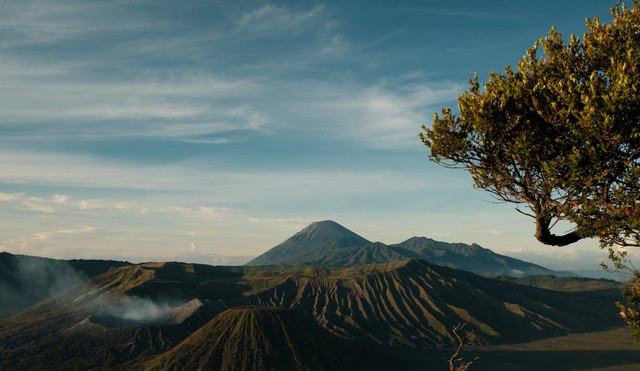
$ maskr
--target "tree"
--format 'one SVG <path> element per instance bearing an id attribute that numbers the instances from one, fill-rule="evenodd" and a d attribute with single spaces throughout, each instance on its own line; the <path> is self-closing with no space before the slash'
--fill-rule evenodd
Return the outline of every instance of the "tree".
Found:
<path id="1" fill-rule="evenodd" d="M 452 328 L 453 333 L 458 341 L 458 345 L 455 351 L 452 355 L 448 361 L 450 371 L 468 371 L 471 367 L 480 357 L 476 357 L 470 361 L 464 361 L 460 354 L 465 345 L 469 342 L 473 340 L 474 334 L 472 330 L 464 330 L 467 323 L 460 323 Z M 464 331 L 464 335 L 462 337 L 459 333 Z"/>
<path id="2" fill-rule="evenodd" d="M 549 35 L 536 41 L 519 62 L 515 70 L 507 66 L 502 74 L 492 73 L 481 89 L 477 74 L 469 80 L 469 90 L 458 97 L 458 115 L 447 108 L 436 114 L 431 128 L 424 127 L 419 137 L 430 150 L 430 158 L 441 165 L 466 169 L 471 174 L 475 187 L 488 191 L 500 200 L 516 204 L 516 210 L 535 219 L 535 238 L 546 245 L 565 246 L 586 238 L 599 238 L 602 248 L 608 248 L 616 269 L 628 269 L 639 283 L 640 274 L 627 262 L 624 249 L 631 246 L 640 246 L 640 37 L 640 9 L 638 0 L 633 0 L 634 8 L 618 3 L 610 10 L 613 17 L 610 23 L 600 22 L 598 17 L 586 21 L 587 32 L 580 38 L 572 34 L 567 43 L 555 28 L 551 28 Z M 640 294 L 635 300 L 628 300 L 624 307 L 637 315 L 636 321 L 640 324 Z M 554 228 L 560 220 L 573 226 L 569 233 L 555 234 Z M 640 337 L 640 325 L 634 327 Z"/>

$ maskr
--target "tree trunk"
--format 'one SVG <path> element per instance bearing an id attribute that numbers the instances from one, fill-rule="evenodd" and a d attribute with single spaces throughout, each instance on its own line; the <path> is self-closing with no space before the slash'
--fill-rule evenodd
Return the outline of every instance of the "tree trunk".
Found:
<path id="1" fill-rule="evenodd" d="M 575 231 L 568 233 L 564 235 L 556 235 L 551 233 L 550 228 L 551 219 L 538 215 L 536 217 L 536 232 L 535 236 L 537 240 L 544 244 L 548 245 L 557 246 L 565 246 L 577 242 L 583 238 Z"/>

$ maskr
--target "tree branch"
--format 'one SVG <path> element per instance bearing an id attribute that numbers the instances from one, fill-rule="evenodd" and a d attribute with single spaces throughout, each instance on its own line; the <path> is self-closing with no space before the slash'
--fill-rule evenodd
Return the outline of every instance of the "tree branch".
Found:
<path id="1" fill-rule="evenodd" d="M 454 354 L 450 357 L 449 362 L 450 371 L 467 371 L 480 357 L 476 357 L 471 361 L 465 363 L 462 357 L 458 358 L 458 357 L 464 346 L 471 338 L 473 335 L 473 331 L 465 331 L 464 336 L 460 336 L 459 331 L 463 330 L 467 323 L 460 323 L 452 328 L 454 336 L 458 339 L 458 346 Z"/>
<path id="2" fill-rule="evenodd" d="M 541 212 L 538 212 L 536 218 L 536 231 L 535 235 L 536 239 L 542 243 L 549 245 L 556 246 L 566 246 L 576 242 L 582 239 L 581 235 L 575 231 L 573 231 L 563 235 L 556 235 L 551 233 L 550 228 L 551 219 L 547 217 L 541 215 Z"/>

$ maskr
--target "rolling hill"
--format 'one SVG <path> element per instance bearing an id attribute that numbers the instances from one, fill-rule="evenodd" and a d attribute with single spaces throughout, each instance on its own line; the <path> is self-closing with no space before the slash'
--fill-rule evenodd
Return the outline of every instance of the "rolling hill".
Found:
<path id="1" fill-rule="evenodd" d="M 450 243 L 438 241 L 424 237 L 414 237 L 397 244 L 387 245 L 380 242 L 373 243 L 332 221 L 320 221 L 311 224 L 290 238 L 249 262 L 245 265 L 311 265 L 316 266 L 327 265 L 350 266 L 366 264 L 377 264 L 410 259 L 421 259 L 435 264 L 468 271 L 485 276 L 507 275 L 517 277 L 532 275 L 546 275 L 567 276 L 572 274 L 568 272 L 557 272 L 538 265 L 495 253 L 476 244 Z"/>

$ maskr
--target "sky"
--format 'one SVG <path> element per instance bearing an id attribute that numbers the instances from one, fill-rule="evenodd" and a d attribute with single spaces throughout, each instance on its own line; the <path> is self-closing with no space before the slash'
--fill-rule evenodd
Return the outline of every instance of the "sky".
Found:
<path id="1" fill-rule="evenodd" d="M 333 1 L 329 2 L 183 1 L 0 0 L 0 251 L 59 258 L 105 258 L 134 261 L 177 260 L 215 264 L 239 264 L 262 253 L 314 221 L 331 219 L 371 240 L 394 243 L 419 235 L 450 242 L 477 243 L 494 251 L 559 269 L 596 269 L 605 256 L 594 240 L 563 248 L 544 246 L 535 240 L 533 220 L 514 211 L 512 205 L 496 203 L 488 193 L 473 188 L 468 172 L 441 168 L 428 160 L 428 149 L 417 139 L 421 124 L 430 126 L 434 111 L 456 106 L 456 97 L 467 88 L 467 78 L 477 71 L 481 81 L 517 62 L 538 37 L 544 36 L 553 24 L 565 35 L 584 33 L 585 18 L 599 15 L 607 21 L 613 1 Z"/>

